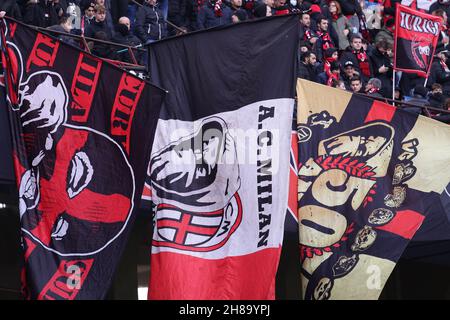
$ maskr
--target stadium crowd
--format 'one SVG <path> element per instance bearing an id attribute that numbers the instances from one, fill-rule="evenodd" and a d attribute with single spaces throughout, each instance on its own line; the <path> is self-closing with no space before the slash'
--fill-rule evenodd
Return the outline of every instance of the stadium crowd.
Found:
<path id="1" fill-rule="evenodd" d="M 163 38 L 197 30 L 268 16 L 298 13 L 300 30 L 298 60 L 298 77 L 354 92 L 365 93 L 374 97 L 402 100 L 421 106 L 427 105 L 441 109 L 448 109 L 450 101 L 450 53 L 447 49 L 450 35 L 447 25 L 447 18 L 450 13 L 450 0 L 438 0 L 429 7 L 429 14 L 441 17 L 444 26 L 441 32 L 428 79 L 416 75 L 397 72 L 393 78 L 393 55 L 396 5 L 400 0 L 172 0 L 1 0 L 0 11 L 5 11 L 7 15 L 28 24 L 56 31 L 61 40 L 76 46 L 83 46 L 78 39 L 62 35 L 67 32 L 91 38 L 113 42 L 133 47 L 140 47 Z M 91 52 L 99 57 L 133 63 L 145 64 L 145 56 L 142 51 L 133 59 L 128 50 L 99 42 L 90 43 Z M 449 116 L 433 110 L 431 115 L 446 122 Z M 408 106 L 408 112 L 423 113 L 423 109 Z"/>

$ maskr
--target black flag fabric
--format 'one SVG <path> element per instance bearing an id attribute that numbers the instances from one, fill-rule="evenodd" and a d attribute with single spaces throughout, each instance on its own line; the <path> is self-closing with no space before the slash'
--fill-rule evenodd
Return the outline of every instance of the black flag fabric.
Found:
<path id="1" fill-rule="evenodd" d="M 8 108 L 13 140 L 13 157 L 18 189 L 24 265 L 22 279 L 24 295 L 30 299 L 102 299 L 106 294 L 135 216 L 135 209 L 139 205 L 149 153 L 153 139 L 164 91 L 87 53 L 83 52 L 13 20 L 5 19 L 1 21 L 2 57 L 8 94 Z"/>
<path id="2" fill-rule="evenodd" d="M 0 78 L 0 147 L 6 152 L 0 152 L 0 183 L 4 182 L 9 183 L 14 183 L 14 173 L 11 154 L 12 147 L 11 144 L 11 139 L 8 120 L 6 93 L 2 80 L 4 80 Z"/>
<path id="3" fill-rule="evenodd" d="M 290 166 L 291 127 L 294 103 L 296 74 L 295 69 L 298 33 L 298 16 L 285 16 L 253 21 L 212 29 L 154 43 L 149 46 L 149 58 L 152 80 L 169 91 L 159 120 L 151 157 L 143 198 L 153 201 L 155 206 L 149 299 L 275 299 L 275 276 L 281 251 L 285 216 L 287 212 Z"/>

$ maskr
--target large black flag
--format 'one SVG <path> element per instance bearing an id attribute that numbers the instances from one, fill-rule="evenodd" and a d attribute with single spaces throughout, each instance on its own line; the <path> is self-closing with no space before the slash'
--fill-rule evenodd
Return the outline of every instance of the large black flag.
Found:
<path id="1" fill-rule="evenodd" d="M 149 57 L 152 80 L 169 91 L 158 125 L 155 143 L 153 147 L 144 197 L 153 200 L 155 208 L 149 299 L 273 299 L 276 272 L 282 244 L 284 219 L 287 208 L 291 127 L 295 93 L 294 87 L 298 26 L 298 16 L 285 16 L 217 28 L 155 43 L 149 46 Z"/>
<path id="2" fill-rule="evenodd" d="M 0 183 L 5 182 L 10 183 L 14 181 L 14 177 L 12 161 L 11 152 L 11 139 L 9 129 L 8 116 L 6 106 L 7 106 L 6 99 L 6 92 L 1 80 L 0 81 L 0 147 L 7 152 L 0 152 Z"/>
<path id="3" fill-rule="evenodd" d="M 134 210 L 138 205 L 144 182 L 144 175 L 164 91 L 89 54 L 82 52 L 51 37 L 11 20 L 1 20 L 2 55 L 9 101 L 9 114 L 13 138 L 13 156 L 19 194 L 19 206 L 25 263 L 22 274 L 25 296 L 32 299 L 103 299 L 110 285 L 115 268 L 134 220 Z"/>

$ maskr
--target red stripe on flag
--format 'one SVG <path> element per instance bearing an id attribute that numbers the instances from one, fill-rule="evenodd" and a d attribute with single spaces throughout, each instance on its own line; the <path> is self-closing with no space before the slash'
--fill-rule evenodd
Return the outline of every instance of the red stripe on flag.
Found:
<path id="1" fill-rule="evenodd" d="M 298 167 L 298 139 L 297 132 L 291 132 L 291 161 L 293 160 L 296 166 L 293 166 L 291 162 L 289 177 L 289 186 L 288 203 L 288 207 L 294 218 L 298 221 L 297 211 L 298 213 L 298 173 L 297 175 Z"/>
<path id="2" fill-rule="evenodd" d="M 152 193 L 150 187 L 146 184 L 145 183 L 142 196 L 145 197 L 146 197 L 150 199 L 152 195 Z"/>
<path id="3" fill-rule="evenodd" d="M 296 173 L 291 168 L 290 173 L 289 190 L 288 203 L 288 207 L 295 216 L 293 217 L 297 219 L 298 205 L 298 177 Z"/>
<path id="4" fill-rule="evenodd" d="M 149 299 L 156 300 L 273 300 L 275 296 L 275 277 L 278 265 L 281 248 L 270 248 L 246 255 L 213 260 L 199 258 L 187 255 L 168 252 L 152 254 L 151 259 L 152 268 L 149 285 Z"/>
<path id="5" fill-rule="evenodd" d="M 392 106 L 382 102 L 378 101 L 374 101 L 370 110 L 366 117 L 365 122 L 365 123 L 377 120 L 383 120 L 387 122 L 390 122 L 395 114 L 396 108 Z"/>
<path id="6" fill-rule="evenodd" d="M 375 227 L 378 229 L 390 232 L 398 235 L 402 237 L 407 239 L 411 239 L 421 225 L 425 217 L 425 216 L 415 211 L 411 210 L 405 210 L 403 211 L 398 211 L 392 221 L 386 225 L 379 227 Z"/>

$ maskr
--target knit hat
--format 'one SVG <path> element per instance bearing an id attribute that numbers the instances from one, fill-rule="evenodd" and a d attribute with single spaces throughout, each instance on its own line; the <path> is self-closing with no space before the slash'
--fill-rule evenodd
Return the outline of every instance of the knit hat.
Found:
<path id="1" fill-rule="evenodd" d="M 319 5 L 315 4 L 313 4 L 312 6 L 311 4 L 310 10 L 311 10 L 310 14 L 317 13 L 321 13 L 321 9 Z"/>

